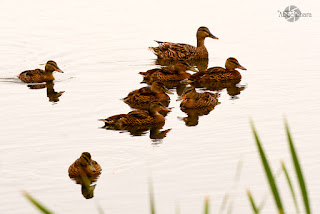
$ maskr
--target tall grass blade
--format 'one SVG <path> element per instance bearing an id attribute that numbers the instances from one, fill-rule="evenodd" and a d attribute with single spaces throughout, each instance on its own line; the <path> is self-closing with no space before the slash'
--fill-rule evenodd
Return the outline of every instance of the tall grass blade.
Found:
<path id="1" fill-rule="evenodd" d="M 221 207 L 220 205 L 219 213 L 223 213 L 223 212 L 225 209 L 229 200 L 229 195 L 227 194 L 226 193 L 222 200 Z"/>
<path id="2" fill-rule="evenodd" d="M 291 179 L 285 165 L 283 161 L 282 160 L 281 165 L 283 170 L 285 174 L 286 179 L 288 183 L 291 193 L 291 194 L 293 198 L 294 203 L 296 210 L 297 213 L 301 213 L 299 211 L 299 209 L 295 193 L 291 180 Z"/>
<path id="3" fill-rule="evenodd" d="M 155 214 L 156 213 L 155 210 L 154 196 L 153 185 L 151 178 L 149 180 L 149 190 L 150 206 L 150 210 L 151 208 L 150 212 L 151 214 Z"/>
<path id="4" fill-rule="evenodd" d="M 281 200 L 276 183 L 273 177 L 273 175 L 264 151 L 261 144 L 260 140 L 257 134 L 256 130 L 252 121 L 251 120 L 251 125 L 255 139 L 258 149 L 263 166 L 273 195 L 279 214 L 283 214 L 284 212 L 284 211 Z"/>
<path id="5" fill-rule="evenodd" d="M 205 199 L 204 212 L 204 214 L 209 214 L 209 199 L 210 199 L 208 195 Z"/>
<path id="6" fill-rule="evenodd" d="M 299 183 L 301 192 L 303 199 L 306 213 L 309 214 L 311 213 L 310 207 L 307 190 L 306 187 L 303 176 L 302 170 L 300 166 L 298 157 L 295 149 L 294 146 L 289 129 L 287 121 L 285 119 L 285 127 L 288 139 L 290 150 L 296 173 Z"/>
<path id="7" fill-rule="evenodd" d="M 251 205 L 252 209 L 255 214 L 259 214 L 259 209 L 256 205 L 252 196 L 251 192 L 248 190 L 247 189 L 247 194 Z"/>
<path id="8" fill-rule="evenodd" d="M 53 213 L 46 208 L 38 201 L 35 199 L 28 193 L 24 191 L 23 190 L 23 195 L 34 205 L 43 213 L 46 214 L 51 214 Z"/>

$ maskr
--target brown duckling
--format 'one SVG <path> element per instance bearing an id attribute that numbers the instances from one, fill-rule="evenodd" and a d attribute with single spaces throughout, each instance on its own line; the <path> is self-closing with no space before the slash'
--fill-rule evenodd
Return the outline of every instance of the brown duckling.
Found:
<path id="1" fill-rule="evenodd" d="M 56 62 L 50 60 L 46 63 L 45 70 L 38 69 L 32 70 L 28 70 L 21 73 L 20 72 L 19 79 L 20 79 L 24 82 L 29 83 L 38 83 L 52 81 L 55 79 L 52 73 L 55 71 L 63 73 L 63 71 L 58 67 Z"/>
<path id="2" fill-rule="evenodd" d="M 150 50 L 159 58 L 167 60 L 175 60 L 184 59 L 188 60 L 193 59 L 204 59 L 208 58 L 208 52 L 204 44 L 204 41 L 206 37 L 210 37 L 214 39 L 218 39 L 218 38 L 211 34 L 211 33 L 207 27 L 200 27 L 197 31 L 196 38 L 197 36 L 197 47 L 188 44 L 176 43 L 167 42 L 155 41 L 160 45 L 157 47 L 149 47 Z"/>
<path id="3" fill-rule="evenodd" d="M 150 102 L 155 100 L 161 102 L 165 102 L 163 103 L 169 104 L 170 97 L 166 94 L 174 94 L 166 88 L 162 82 L 157 81 L 152 83 L 151 87 L 149 87 L 149 86 L 138 89 L 131 92 L 123 99 L 125 103 L 129 104 L 130 106 L 134 108 L 145 109 L 149 108 L 149 104 Z"/>
<path id="4" fill-rule="evenodd" d="M 68 171 L 69 175 L 70 178 L 85 177 L 85 176 L 89 178 L 92 177 L 96 177 L 100 175 L 102 170 L 100 165 L 95 161 L 91 159 L 91 156 L 89 152 L 83 152 L 81 156 L 70 166 Z"/>
<path id="5" fill-rule="evenodd" d="M 144 81 L 149 82 L 159 81 L 163 82 L 170 81 L 179 81 L 190 78 L 191 74 L 190 74 L 185 71 L 190 70 L 197 72 L 199 72 L 192 67 L 192 66 L 185 62 L 178 62 L 178 63 L 160 68 L 157 68 L 149 70 L 145 72 L 140 72 L 140 74 L 144 76 Z"/>
<path id="6" fill-rule="evenodd" d="M 114 127 L 114 129 L 123 129 L 123 127 L 130 125 L 136 126 L 143 125 L 164 123 L 165 119 L 163 115 L 158 112 L 161 111 L 170 111 L 170 110 L 163 106 L 160 102 L 156 101 L 151 101 L 149 105 L 149 107 L 148 111 L 144 110 L 136 110 L 132 111 L 127 114 L 121 114 L 109 117 L 110 118 L 105 119 L 101 119 L 99 120 L 105 122 L 105 127 Z"/>
<path id="7" fill-rule="evenodd" d="M 212 107 L 218 104 L 218 97 L 221 96 L 217 93 L 203 92 L 205 93 L 198 93 L 195 88 L 191 87 L 186 89 L 184 95 L 177 100 L 182 100 L 181 104 L 180 105 L 181 108 L 192 108 Z"/>
<path id="8" fill-rule="evenodd" d="M 233 80 L 236 81 L 240 81 L 241 79 L 241 73 L 234 69 L 238 68 L 243 70 L 247 70 L 247 69 L 240 65 L 237 59 L 231 57 L 226 60 L 225 67 L 227 68 L 220 67 L 216 67 L 208 68 L 206 71 L 193 74 L 190 78 L 191 81 L 196 82 L 204 82 L 225 81 L 229 81 Z"/>

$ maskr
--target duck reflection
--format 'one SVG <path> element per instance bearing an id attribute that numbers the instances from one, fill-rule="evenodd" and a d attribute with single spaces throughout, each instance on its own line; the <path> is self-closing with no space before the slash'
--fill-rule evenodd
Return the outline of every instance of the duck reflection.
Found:
<path id="1" fill-rule="evenodd" d="M 169 105 L 170 99 L 170 97 L 166 94 L 174 94 L 166 88 L 163 83 L 159 82 L 160 81 L 156 81 L 152 83 L 151 87 L 149 87 L 149 86 L 138 89 L 131 92 L 123 99 L 125 103 L 126 103 L 132 108 L 146 110 L 148 110 L 150 102 L 155 101 L 160 101 L 162 105 L 166 107 Z"/>
<path id="2" fill-rule="evenodd" d="M 195 67 L 199 70 L 197 71 L 203 71 L 207 70 L 208 66 L 208 59 L 199 59 L 197 60 L 186 60 L 185 62 L 190 65 Z M 164 66 L 168 66 L 172 65 L 177 64 L 177 61 L 169 60 L 160 59 L 156 59 L 155 64 L 158 65 Z"/>
<path id="3" fill-rule="evenodd" d="M 47 97 L 49 98 L 49 102 L 55 102 L 53 103 L 59 102 L 59 98 L 65 91 L 56 92 L 54 89 L 54 83 L 51 81 L 43 84 L 29 85 L 26 86 L 30 88 L 31 89 L 40 89 L 47 88 Z"/>
<path id="4" fill-rule="evenodd" d="M 70 179 L 75 180 L 77 184 L 81 184 L 81 191 L 83 196 L 87 199 L 93 198 L 94 196 L 94 190 L 96 186 L 96 184 L 92 185 L 95 181 L 96 182 L 101 173 L 102 170 L 100 165 L 95 161 L 91 159 L 91 156 L 89 152 L 83 152 L 81 156 L 70 166 L 68 171 Z"/>
<path id="5" fill-rule="evenodd" d="M 171 111 L 158 101 L 151 101 L 148 107 L 148 110 L 134 110 L 126 114 L 121 114 L 112 116 L 105 119 L 99 119 L 106 124 L 102 127 L 108 130 L 116 130 L 128 132 L 133 136 L 140 136 L 146 134 L 147 131 L 150 130 L 150 138 L 155 139 L 161 139 L 165 137 L 167 133 L 171 130 L 167 129 L 169 130 L 160 131 L 164 125 L 165 121 L 164 115 L 160 114 L 160 111 L 168 112 Z"/>
<path id="6" fill-rule="evenodd" d="M 181 97 L 177 100 L 182 100 L 180 107 L 183 112 L 187 113 L 188 117 L 185 117 L 181 119 L 186 122 L 184 123 L 188 126 L 194 126 L 198 125 L 199 117 L 200 116 L 209 114 L 215 107 L 218 103 L 219 105 L 218 99 L 220 95 L 220 94 L 216 93 L 212 93 L 208 92 L 198 93 L 194 87 L 190 87 L 185 90 L 185 91 L 182 97 Z"/>

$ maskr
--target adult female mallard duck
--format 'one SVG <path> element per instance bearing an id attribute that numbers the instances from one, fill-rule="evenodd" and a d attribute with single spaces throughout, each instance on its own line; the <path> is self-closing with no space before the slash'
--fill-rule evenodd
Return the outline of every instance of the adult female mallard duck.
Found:
<path id="1" fill-rule="evenodd" d="M 182 100 L 181 104 L 180 105 L 181 108 L 186 108 L 190 109 L 208 107 L 213 107 L 218 104 L 218 97 L 221 96 L 217 93 L 203 92 L 205 93 L 198 93 L 194 87 L 192 87 L 186 89 L 184 95 L 177 100 Z"/>
<path id="2" fill-rule="evenodd" d="M 161 82 L 156 81 L 152 83 L 151 87 L 145 87 L 135 90 L 131 92 L 123 99 L 125 103 L 126 103 L 132 107 L 132 108 L 145 109 L 145 110 L 149 108 L 149 103 L 152 101 L 156 101 L 154 100 L 161 102 L 166 105 L 169 104 L 170 97 L 166 94 L 174 94 L 166 88 L 165 87 Z"/>
<path id="3" fill-rule="evenodd" d="M 216 82 L 223 81 L 229 81 L 233 80 L 236 81 L 240 81 L 241 79 L 241 73 L 234 69 L 238 68 L 243 70 L 247 70 L 247 69 L 240 65 L 237 59 L 231 57 L 226 60 L 225 67 L 227 68 L 219 67 L 215 67 L 209 68 L 205 71 L 196 73 L 191 76 L 190 79 L 193 82 L 211 82 L 218 81 Z"/>
<path id="4" fill-rule="evenodd" d="M 178 62 L 178 63 L 160 68 L 157 68 L 149 70 L 145 72 L 140 72 L 140 74 L 144 76 L 144 81 L 147 82 L 162 81 L 160 82 L 173 81 L 180 81 L 186 79 L 187 79 L 192 75 L 186 72 L 187 70 L 191 70 L 197 72 L 199 72 L 192 67 L 192 66 L 185 62 Z"/>
<path id="5" fill-rule="evenodd" d="M 96 177 L 100 175 L 102 170 L 100 165 L 95 161 L 91 159 L 91 156 L 89 152 L 83 152 L 81 156 L 70 166 L 68 170 L 69 176 L 71 178 L 75 178 L 87 176 L 88 178 L 92 177 Z"/>
<path id="6" fill-rule="evenodd" d="M 52 73 L 55 71 L 63 73 L 63 71 L 58 67 L 56 62 L 50 60 L 46 63 L 45 70 L 38 69 L 32 70 L 28 70 L 21 73 L 20 72 L 19 79 L 20 79 L 24 82 L 29 83 L 38 83 L 52 81 L 55 79 Z"/>
<path id="7" fill-rule="evenodd" d="M 132 111 L 127 114 L 121 114 L 109 117 L 110 118 L 105 119 L 101 119 L 99 120 L 105 122 L 105 127 L 113 127 L 116 129 L 121 129 L 126 126 L 130 126 L 149 125 L 163 123 L 165 122 L 165 119 L 163 115 L 158 112 L 161 111 L 169 111 L 169 109 L 165 108 L 160 102 L 156 101 L 151 101 L 153 102 L 150 102 L 148 111 L 144 110 L 136 110 Z"/>
<path id="8" fill-rule="evenodd" d="M 176 60 L 183 59 L 187 60 L 196 59 L 204 59 L 208 58 L 208 52 L 204 44 L 204 41 L 206 37 L 210 37 L 214 39 L 218 39 L 218 38 L 211 34 L 211 33 L 207 27 L 200 27 L 197 31 L 196 38 L 197 36 L 197 47 L 188 44 L 176 43 L 167 42 L 155 41 L 160 45 L 157 47 L 149 47 L 150 50 L 159 58 L 167 60 Z"/>

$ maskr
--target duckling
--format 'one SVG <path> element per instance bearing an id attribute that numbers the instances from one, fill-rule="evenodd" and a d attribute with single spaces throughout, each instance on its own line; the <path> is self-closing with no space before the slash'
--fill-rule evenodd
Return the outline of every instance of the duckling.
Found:
<path id="1" fill-rule="evenodd" d="M 149 82 L 159 81 L 163 82 L 168 81 L 179 81 L 190 78 L 191 74 L 190 74 L 185 71 L 190 70 L 197 72 L 199 71 L 195 70 L 192 66 L 185 62 L 178 62 L 178 63 L 171 65 L 165 67 L 152 69 L 145 72 L 140 72 L 140 74 L 144 76 L 144 81 Z"/>
<path id="2" fill-rule="evenodd" d="M 231 57 L 226 60 L 225 66 L 226 68 L 219 67 L 215 67 L 209 68 L 205 71 L 196 73 L 191 76 L 190 79 L 193 82 L 202 82 L 227 81 L 231 81 L 231 80 L 240 82 L 241 78 L 241 73 L 234 69 L 238 68 L 243 70 L 247 70 L 247 69 L 240 65 L 237 59 Z"/>
<path id="3" fill-rule="evenodd" d="M 63 71 L 58 67 L 56 62 L 50 60 L 46 63 L 45 70 L 38 69 L 32 70 L 28 70 L 21 73 L 20 72 L 19 79 L 20 79 L 24 82 L 29 83 L 38 83 L 52 81 L 55 79 L 52 73 L 55 71 L 63 73 Z"/>
<path id="4" fill-rule="evenodd" d="M 217 93 L 203 92 L 205 93 L 198 93 L 195 88 L 191 87 L 186 89 L 184 95 L 177 100 L 182 100 L 181 104 L 180 105 L 181 108 L 192 108 L 190 109 L 196 108 L 209 107 L 213 107 L 218 104 L 218 97 L 221 96 Z"/>
<path id="5" fill-rule="evenodd" d="M 112 116 L 106 119 L 101 119 L 99 120 L 105 122 L 105 127 L 113 127 L 116 129 L 121 129 L 126 126 L 132 126 L 130 125 L 136 126 L 143 125 L 164 123 L 165 119 L 163 115 L 158 112 L 161 111 L 170 111 L 170 110 L 163 106 L 160 102 L 156 101 L 151 101 L 149 105 L 149 107 L 148 111 L 144 110 L 136 110 L 132 111 L 127 114 L 123 114 Z"/>
<path id="6" fill-rule="evenodd" d="M 145 87 L 135 90 L 131 92 L 122 100 L 129 105 L 134 108 L 143 109 L 147 109 L 149 108 L 149 104 L 150 102 L 155 100 L 161 102 L 163 102 L 163 104 L 169 104 L 170 97 L 166 94 L 174 94 L 166 88 L 165 87 L 161 82 L 157 81 L 152 83 L 151 87 Z"/>
<path id="7" fill-rule="evenodd" d="M 208 52 L 204 44 L 204 41 L 206 37 L 210 37 L 214 39 L 218 39 L 216 36 L 212 35 L 208 28 L 201 26 L 197 31 L 196 38 L 197 36 L 197 47 L 188 44 L 176 43 L 167 42 L 155 41 L 160 45 L 157 47 L 149 47 L 150 50 L 159 58 L 167 60 L 176 60 L 183 59 L 187 60 L 196 59 L 204 59 L 208 58 Z"/>
<path id="8" fill-rule="evenodd" d="M 68 170 L 69 176 L 71 178 L 82 177 L 87 176 L 88 178 L 92 177 L 96 177 L 100 175 L 102 170 L 100 165 L 95 161 L 91 159 L 91 156 L 89 152 L 83 152 L 81 156 L 70 166 Z"/>

